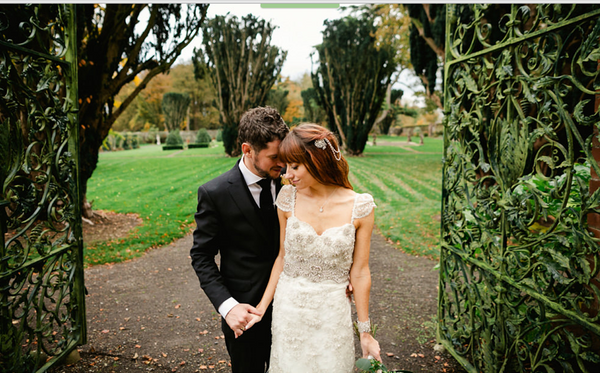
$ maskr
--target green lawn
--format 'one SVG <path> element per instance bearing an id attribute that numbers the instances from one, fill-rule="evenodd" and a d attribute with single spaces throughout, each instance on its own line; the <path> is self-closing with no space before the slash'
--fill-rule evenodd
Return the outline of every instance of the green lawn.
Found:
<path id="1" fill-rule="evenodd" d="M 191 227 L 196 206 L 198 186 L 222 173 L 233 166 L 235 159 L 224 156 L 222 146 L 215 148 L 200 148 L 181 151 L 163 151 L 160 146 L 152 145 L 133 150 L 100 153 L 99 165 L 88 183 L 88 199 L 93 201 L 94 209 L 110 210 L 121 213 L 137 213 L 145 221 L 143 225 L 130 234 L 128 238 L 105 243 L 86 245 L 86 263 L 90 264 L 116 262 L 139 256 L 148 248 L 166 244 L 187 234 Z M 219 151 L 217 156 L 215 149 Z"/>
<path id="2" fill-rule="evenodd" d="M 121 213 L 138 213 L 144 222 L 126 238 L 105 243 L 86 244 L 85 252 L 87 265 L 121 261 L 139 256 L 148 248 L 161 246 L 186 235 L 194 225 L 193 215 L 196 208 L 198 186 L 231 168 L 237 160 L 224 155 L 222 143 L 215 147 L 164 152 L 160 146 L 146 145 L 138 149 L 118 152 L 101 152 L 97 169 L 88 183 L 88 199 L 93 201 L 94 209 L 109 210 Z M 406 146 L 406 139 L 394 137 L 384 141 L 401 145 L 367 146 L 363 157 L 354 157 L 349 159 L 351 170 L 350 180 L 358 192 L 368 192 L 373 195 L 378 206 L 376 213 L 376 224 L 383 234 L 401 249 L 416 255 L 425 255 L 437 258 L 439 247 L 439 218 L 441 191 L 441 170 L 442 140 L 425 138 L 424 146 Z"/>

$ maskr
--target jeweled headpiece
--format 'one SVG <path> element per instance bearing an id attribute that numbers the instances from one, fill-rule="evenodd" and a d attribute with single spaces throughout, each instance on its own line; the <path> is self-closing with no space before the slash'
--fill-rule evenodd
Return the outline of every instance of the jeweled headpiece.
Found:
<path id="1" fill-rule="evenodd" d="M 319 139 L 315 140 L 314 145 L 318 148 L 324 150 L 325 150 L 328 144 L 330 147 L 336 160 L 340 161 L 341 157 L 341 153 L 340 151 L 335 149 L 331 143 L 327 138 L 322 138 L 324 139 Z"/>

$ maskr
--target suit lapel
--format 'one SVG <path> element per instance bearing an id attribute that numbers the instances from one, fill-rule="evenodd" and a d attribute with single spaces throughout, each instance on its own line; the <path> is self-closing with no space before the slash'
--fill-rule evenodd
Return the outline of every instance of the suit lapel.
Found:
<path id="1" fill-rule="evenodd" d="M 230 173 L 228 190 L 234 202 L 249 222 L 265 239 L 269 239 L 260 215 L 256 211 L 255 205 L 251 199 L 252 198 L 245 181 L 239 169 L 238 161 Z"/>
<path id="2" fill-rule="evenodd" d="M 280 176 L 278 179 L 275 179 L 276 192 L 276 196 L 278 195 L 282 187 L 281 178 Z"/>

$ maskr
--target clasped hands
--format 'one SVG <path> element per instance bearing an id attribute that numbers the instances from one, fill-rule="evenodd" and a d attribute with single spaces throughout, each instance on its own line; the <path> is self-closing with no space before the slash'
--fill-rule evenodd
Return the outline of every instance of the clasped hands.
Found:
<path id="1" fill-rule="evenodd" d="M 264 313 L 260 311 L 254 307 L 248 304 L 239 303 L 230 310 L 226 316 L 225 320 L 230 328 L 234 331 L 235 338 L 237 338 L 243 334 L 246 330 L 250 329 L 253 325 L 261 320 Z"/>

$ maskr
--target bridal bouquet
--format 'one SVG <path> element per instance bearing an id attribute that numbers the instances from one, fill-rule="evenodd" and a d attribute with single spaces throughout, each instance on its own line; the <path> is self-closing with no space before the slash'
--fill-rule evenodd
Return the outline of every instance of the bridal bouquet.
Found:
<path id="1" fill-rule="evenodd" d="M 364 372 L 377 373 L 412 373 L 412 371 L 406 370 L 395 370 L 391 371 L 386 368 L 383 364 L 376 360 L 372 359 L 361 358 L 356 361 L 356 367 L 360 369 Z"/>
<path id="2" fill-rule="evenodd" d="M 412 371 L 406 370 L 395 370 L 391 371 L 387 369 L 384 365 L 375 359 L 369 357 L 369 359 L 365 358 L 361 358 L 356 361 L 355 365 L 364 372 L 373 373 L 412 373 Z M 371 332 L 374 337 L 377 331 L 377 324 L 371 324 Z M 358 327 L 355 321 L 354 326 L 355 335 L 360 338 L 360 334 L 358 331 Z"/>

